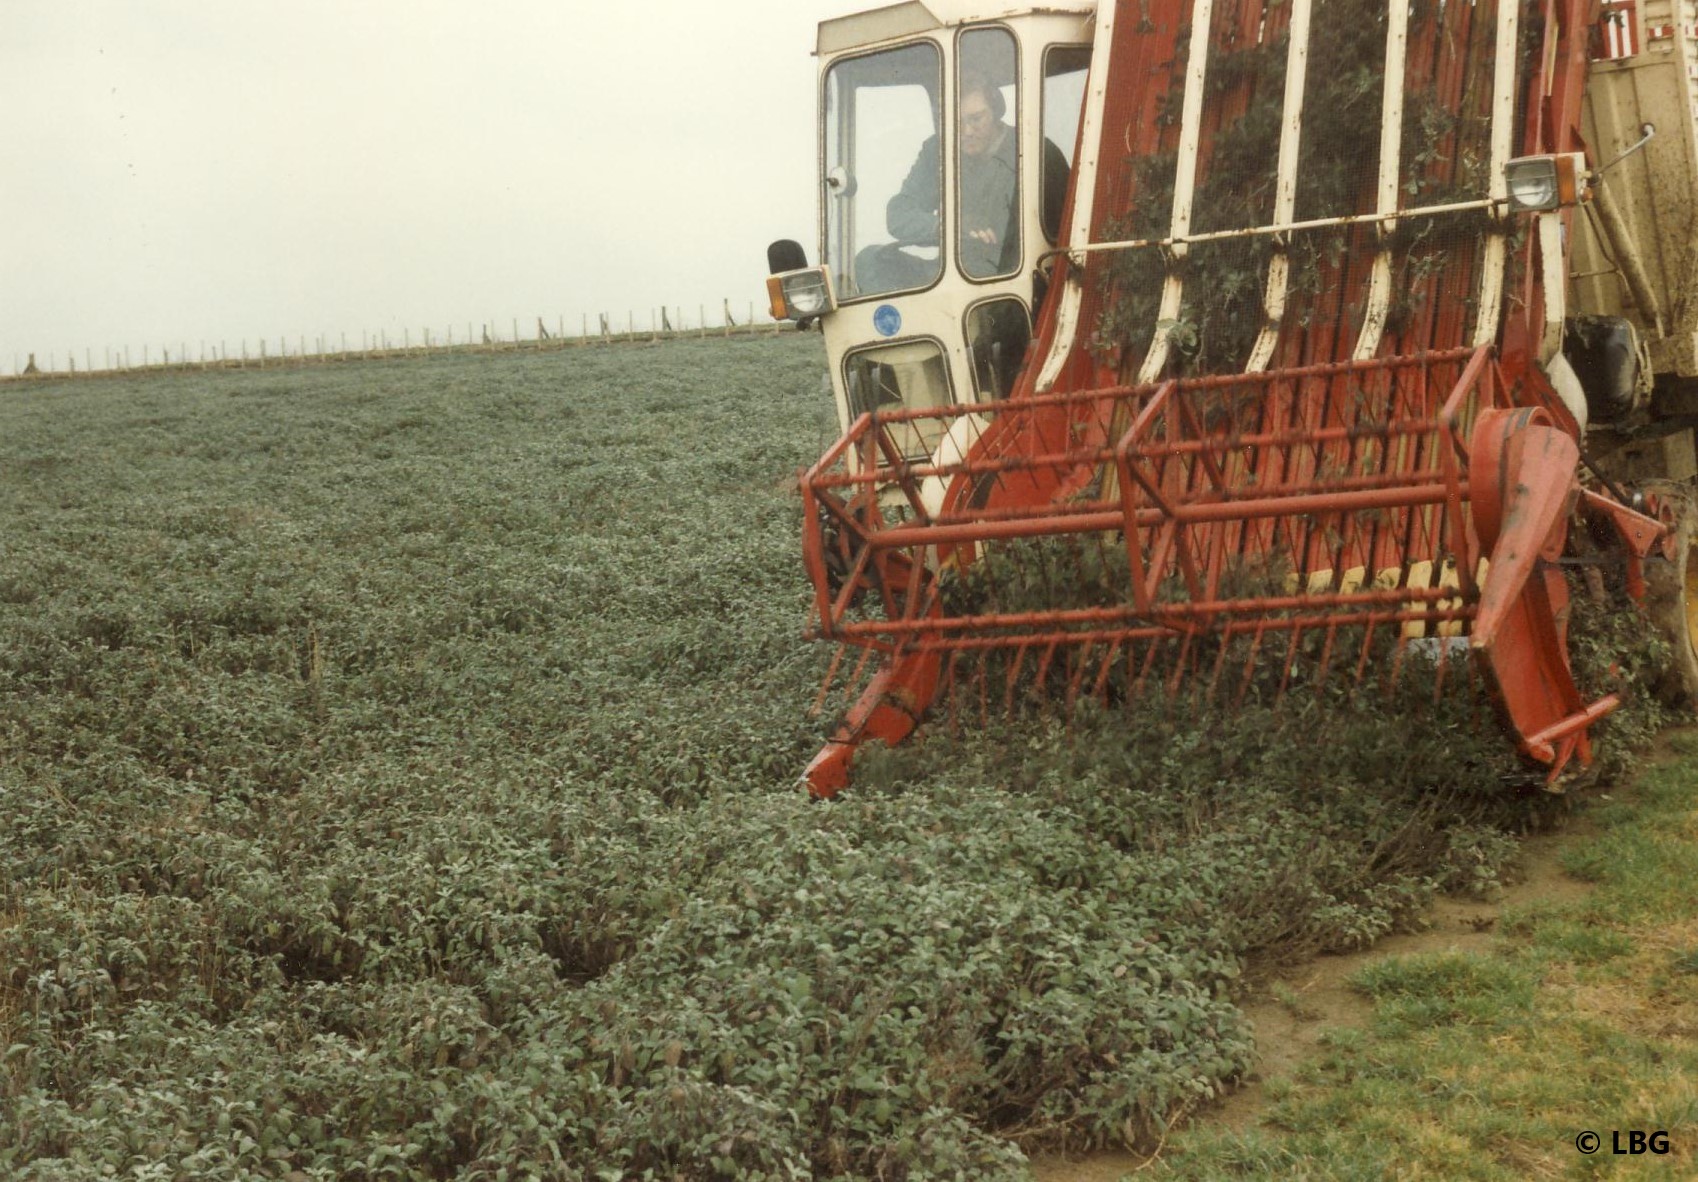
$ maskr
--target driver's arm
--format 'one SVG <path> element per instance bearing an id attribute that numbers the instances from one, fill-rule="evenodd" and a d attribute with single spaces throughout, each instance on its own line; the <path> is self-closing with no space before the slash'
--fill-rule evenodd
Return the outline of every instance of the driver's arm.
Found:
<path id="1" fill-rule="evenodd" d="M 896 242 L 909 245 L 934 246 L 938 244 L 940 213 L 939 189 L 940 171 L 939 138 L 934 135 L 925 141 L 899 191 L 887 204 L 887 229 Z"/>

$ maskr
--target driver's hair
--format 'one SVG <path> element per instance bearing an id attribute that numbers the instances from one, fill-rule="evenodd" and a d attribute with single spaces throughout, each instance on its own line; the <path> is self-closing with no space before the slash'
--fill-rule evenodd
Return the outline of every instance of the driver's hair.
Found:
<path id="1" fill-rule="evenodd" d="M 971 70 L 963 70 L 960 75 L 958 90 L 958 101 L 963 100 L 969 95 L 976 93 L 984 98 L 994 118 L 999 122 L 1003 120 L 1006 112 L 1006 101 L 999 87 L 993 85 L 988 76 L 982 72 Z"/>

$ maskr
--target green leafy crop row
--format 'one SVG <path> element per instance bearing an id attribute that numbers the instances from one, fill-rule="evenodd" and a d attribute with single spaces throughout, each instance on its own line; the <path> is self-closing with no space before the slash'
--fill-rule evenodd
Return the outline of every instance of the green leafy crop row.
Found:
<path id="1" fill-rule="evenodd" d="M 856 790 L 836 804 L 809 804 L 793 783 L 825 727 L 805 714 L 831 653 L 804 644 L 795 474 L 832 435 L 816 340 L 795 337 L 349 367 L 14 388 L 0 407 L 0 907 L 0 1174 L 20 1178 L 1020 1177 L 1025 1147 L 1136 1141 L 1246 1072 L 1254 1046 L 1233 998 L 1248 966 L 1305 950 L 1355 946 L 1405 922 L 1435 889 L 1491 889 L 1516 829 L 1542 817 L 1484 707 L 1372 698 L 1357 712 L 1311 700 L 1231 717 L 1169 707 L 996 728 L 868 756 Z"/>

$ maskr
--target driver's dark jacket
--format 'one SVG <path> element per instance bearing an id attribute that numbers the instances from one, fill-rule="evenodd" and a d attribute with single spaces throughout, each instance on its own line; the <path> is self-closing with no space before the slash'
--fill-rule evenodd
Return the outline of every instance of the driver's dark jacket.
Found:
<path id="1" fill-rule="evenodd" d="M 960 207 L 957 234 L 962 270 L 971 277 L 987 277 L 1011 271 L 1018 259 L 1017 144 L 1013 129 L 1004 125 L 1000 144 L 987 154 L 960 157 Z M 887 204 L 887 228 L 895 240 L 904 245 L 937 246 L 939 218 L 939 138 L 935 135 L 925 141 L 899 192 Z M 993 229 L 997 241 L 988 244 L 969 237 L 970 230 Z"/>

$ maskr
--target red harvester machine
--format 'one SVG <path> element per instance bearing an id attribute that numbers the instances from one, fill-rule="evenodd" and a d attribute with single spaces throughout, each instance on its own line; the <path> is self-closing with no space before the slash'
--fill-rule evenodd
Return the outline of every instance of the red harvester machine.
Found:
<path id="1" fill-rule="evenodd" d="M 1008 708 L 1035 688 L 1067 707 L 1087 696 L 1308 691 L 1337 677 L 1369 682 L 1414 655 L 1486 677 L 1513 741 L 1557 783 L 1566 766 L 1589 760 L 1589 728 L 1620 703 L 1583 697 L 1569 669 L 1567 563 L 1582 551 L 1618 563 L 1629 593 L 1661 603 L 1690 692 L 1698 580 L 1688 566 L 1684 487 L 1692 478 L 1698 344 L 1698 155 L 1688 34 L 1653 58 L 1655 12 L 1585 0 L 1164 0 L 1023 10 L 952 15 L 941 1 L 898 5 L 822 26 L 822 265 L 809 269 L 795 244 L 774 244 L 774 312 L 823 326 L 845 433 L 803 478 L 804 552 L 819 636 L 841 645 L 825 688 L 848 688 L 847 711 L 805 776 L 816 796 L 839 792 L 861 743 L 903 741 L 929 714 L 958 720 Z M 972 265 L 970 119 L 994 87 L 1020 163 L 1000 260 Z M 894 211 L 929 158 L 879 173 L 872 134 L 879 119 L 940 144 L 932 241 L 903 241 Z M 1035 197 L 1053 185 L 1062 65 L 1082 79 L 1060 218 Z M 890 114 L 917 85 L 932 117 Z"/>

